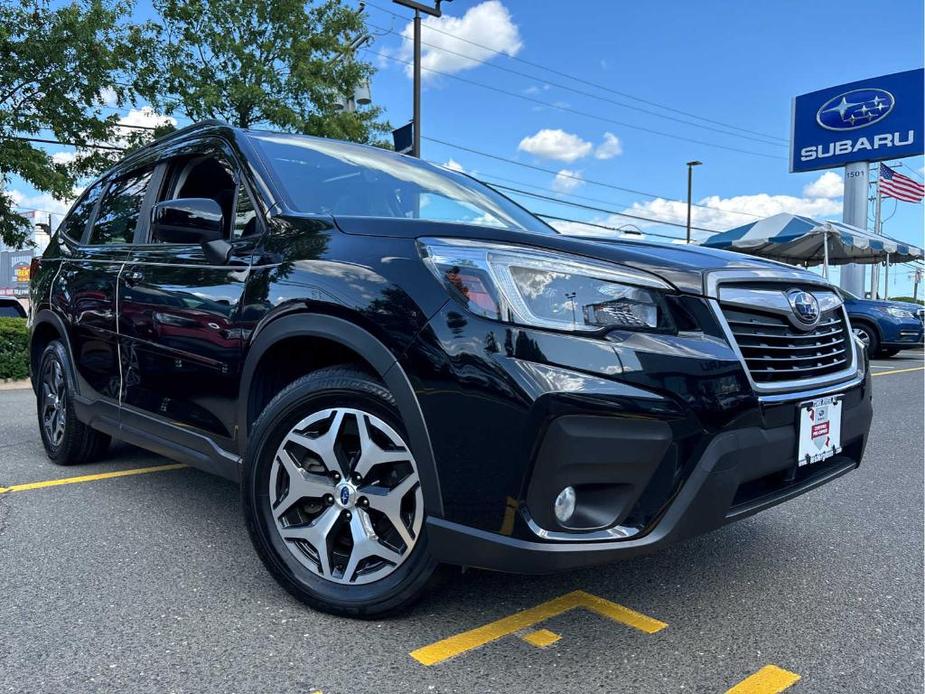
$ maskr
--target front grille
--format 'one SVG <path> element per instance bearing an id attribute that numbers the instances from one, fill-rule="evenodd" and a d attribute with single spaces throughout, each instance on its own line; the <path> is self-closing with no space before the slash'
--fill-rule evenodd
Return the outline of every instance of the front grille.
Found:
<path id="1" fill-rule="evenodd" d="M 815 378 L 845 370 L 852 361 L 852 349 L 850 333 L 841 306 L 823 313 L 819 323 L 813 331 L 802 331 L 792 326 L 787 318 L 755 309 L 745 309 L 739 306 L 722 306 L 723 313 L 755 383 L 766 384 Z"/>

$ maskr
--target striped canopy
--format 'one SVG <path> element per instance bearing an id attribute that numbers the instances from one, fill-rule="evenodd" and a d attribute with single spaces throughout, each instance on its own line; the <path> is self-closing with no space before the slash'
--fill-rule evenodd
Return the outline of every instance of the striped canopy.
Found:
<path id="1" fill-rule="evenodd" d="M 741 252 L 787 263 L 804 265 L 861 263 L 878 263 L 886 260 L 888 255 L 891 263 L 906 262 L 923 258 L 922 249 L 885 236 L 879 236 L 842 222 L 818 221 L 803 216 L 782 213 L 715 235 L 703 242 L 704 246 Z"/>

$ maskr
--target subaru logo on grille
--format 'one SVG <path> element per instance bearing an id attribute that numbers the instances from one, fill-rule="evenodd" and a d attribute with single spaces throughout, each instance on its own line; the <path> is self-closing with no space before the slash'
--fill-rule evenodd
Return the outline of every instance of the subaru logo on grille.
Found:
<path id="1" fill-rule="evenodd" d="M 342 505 L 346 506 L 350 503 L 351 494 L 350 489 L 346 486 L 342 486 L 340 490 L 340 500 Z"/>
<path id="2" fill-rule="evenodd" d="M 820 312 L 818 301 L 814 295 L 808 292 L 801 290 L 791 290 L 787 295 L 789 303 L 794 314 L 800 322 L 808 326 L 815 324 L 819 319 Z"/>
<path id="3" fill-rule="evenodd" d="M 892 111 L 895 104 L 895 99 L 891 93 L 881 89 L 873 88 L 865 88 L 850 91 L 839 95 L 825 102 L 817 112 L 816 120 L 820 126 L 828 130 L 841 131 L 862 128 L 882 120 Z"/>

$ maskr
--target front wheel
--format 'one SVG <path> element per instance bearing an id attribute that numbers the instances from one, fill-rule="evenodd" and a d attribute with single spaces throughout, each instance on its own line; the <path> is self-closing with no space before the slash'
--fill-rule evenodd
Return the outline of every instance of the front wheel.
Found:
<path id="1" fill-rule="evenodd" d="M 854 327 L 854 333 L 867 348 L 868 354 L 871 358 L 878 356 L 879 352 L 879 339 L 875 331 L 865 324 L 859 324 Z"/>
<path id="2" fill-rule="evenodd" d="M 424 505 L 417 464 L 404 436 L 402 423 L 390 393 L 380 382 L 353 368 L 330 367 L 302 377 L 278 394 L 255 423 L 245 464 L 242 487 L 244 514 L 253 543 L 271 574 L 293 595 L 317 609 L 341 615 L 372 617 L 404 609 L 417 599 L 435 569 L 423 531 Z"/>

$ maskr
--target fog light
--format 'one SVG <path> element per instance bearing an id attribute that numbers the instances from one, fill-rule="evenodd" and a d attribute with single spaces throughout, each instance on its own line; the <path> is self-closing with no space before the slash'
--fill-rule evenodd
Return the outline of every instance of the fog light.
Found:
<path id="1" fill-rule="evenodd" d="M 557 519 L 560 523 L 565 523 L 571 518 L 574 513 L 576 504 L 576 494 L 574 488 L 570 486 L 566 486 L 559 494 L 556 498 L 554 504 L 554 512 Z"/>

